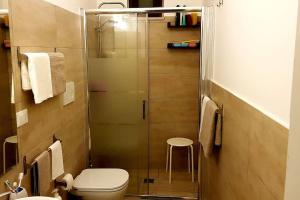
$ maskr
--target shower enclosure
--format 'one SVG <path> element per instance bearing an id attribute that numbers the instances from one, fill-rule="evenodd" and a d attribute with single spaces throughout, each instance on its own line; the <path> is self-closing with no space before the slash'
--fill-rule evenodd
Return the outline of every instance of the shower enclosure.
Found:
<path id="1" fill-rule="evenodd" d="M 149 122 L 149 108 L 151 100 L 149 94 L 151 89 L 149 75 L 149 29 L 149 22 L 148 13 L 159 13 L 182 11 L 201 12 L 200 8 L 187 8 L 164 8 L 130 9 L 126 8 L 118 9 L 108 9 L 86 10 L 84 16 L 86 51 L 88 70 L 89 122 L 91 141 L 90 157 L 91 167 L 110 168 L 122 168 L 128 171 L 130 175 L 130 180 L 127 194 L 130 196 L 158 196 L 160 197 L 171 196 L 167 193 L 162 192 L 156 193 L 152 184 L 156 182 L 151 167 L 150 159 L 154 157 L 151 153 L 152 147 L 150 143 L 151 133 Z M 198 198 L 198 182 L 191 183 L 195 194 L 184 196 L 179 194 L 171 195 L 177 197 L 184 197 L 190 199 L 194 199 Z M 175 186 L 161 180 L 163 186 L 173 191 L 180 190 L 180 185 Z M 199 108 L 195 104 L 195 112 L 199 113 Z M 198 68 L 200 68 L 200 62 L 198 62 Z M 164 146 L 165 141 L 161 141 Z"/>

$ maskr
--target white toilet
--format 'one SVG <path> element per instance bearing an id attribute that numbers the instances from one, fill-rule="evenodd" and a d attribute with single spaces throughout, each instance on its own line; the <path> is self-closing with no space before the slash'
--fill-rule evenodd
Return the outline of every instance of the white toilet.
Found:
<path id="1" fill-rule="evenodd" d="M 75 178 L 73 186 L 72 194 L 79 196 L 84 200 L 122 200 L 126 192 L 129 180 L 129 176 L 128 172 L 122 169 L 98 168 L 90 169 L 85 169 Z"/>

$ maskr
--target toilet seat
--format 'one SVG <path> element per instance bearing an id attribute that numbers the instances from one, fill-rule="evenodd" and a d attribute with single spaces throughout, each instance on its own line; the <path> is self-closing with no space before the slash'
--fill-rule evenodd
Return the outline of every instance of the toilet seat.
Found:
<path id="1" fill-rule="evenodd" d="M 128 172 L 122 169 L 118 169 L 104 168 L 100 169 L 96 168 L 94 169 L 86 169 L 81 172 L 81 174 L 76 177 L 74 181 L 73 187 L 75 190 L 82 191 L 90 192 L 91 191 L 117 191 L 128 185 L 127 184 L 129 179 L 129 175 Z"/>

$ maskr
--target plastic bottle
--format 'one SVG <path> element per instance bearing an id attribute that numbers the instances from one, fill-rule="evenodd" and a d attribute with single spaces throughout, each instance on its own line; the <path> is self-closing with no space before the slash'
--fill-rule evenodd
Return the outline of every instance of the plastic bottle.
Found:
<path id="1" fill-rule="evenodd" d="M 176 12 L 175 24 L 176 26 L 180 26 L 180 20 L 181 22 L 180 18 L 181 14 L 180 16 L 180 12 Z M 178 4 L 176 7 L 180 7 Z"/>

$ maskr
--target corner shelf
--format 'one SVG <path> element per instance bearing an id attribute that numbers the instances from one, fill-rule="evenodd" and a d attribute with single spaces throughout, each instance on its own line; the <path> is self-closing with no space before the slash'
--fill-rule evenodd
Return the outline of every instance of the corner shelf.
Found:
<path id="1" fill-rule="evenodd" d="M 174 48 L 173 43 L 168 43 L 167 46 L 168 49 L 200 49 L 200 43 L 197 43 L 195 47 L 187 47 L 189 46 L 185 47 L 181 46 L 177 47 L 175 47 Z"/>
<path id="2" fill-rule="evenodd" d="M 199 23 L 195 25 L 191 25 L 181 26 L 177 26 L 173 24 L 170 23 L 172 22 L 168 22 L 167 25 L 168 28 L 173 29 L 183 29 L 196 28 L 200 28 L 201 24 Z"/>

